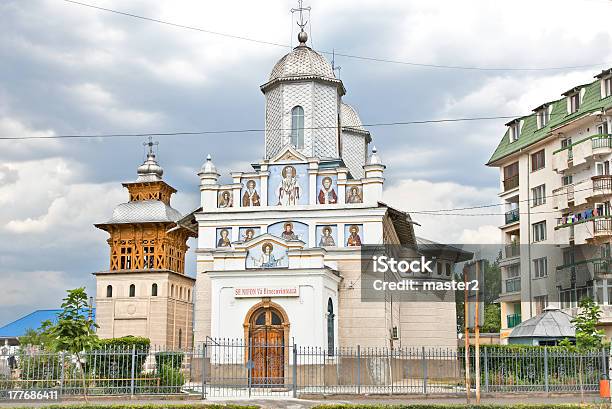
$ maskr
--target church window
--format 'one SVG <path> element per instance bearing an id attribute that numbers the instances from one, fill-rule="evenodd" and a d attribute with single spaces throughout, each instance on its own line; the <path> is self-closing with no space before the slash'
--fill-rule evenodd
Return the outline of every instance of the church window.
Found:
<path id="1" fill-rule="evenodd" d="M 152 246 L 145 246 L 143 247 L 144 259 L 144 268 L 149 269 L 155 268 L 154 267 L 154 247 Z"/>
<path id="2" fill-rule="evenodd" d="M 179 329 L 178 336 L 178 347 L 179 349 L 182 348 L 182 329 Z"/>
<path id="3" fill-rule="evenodd" d="M 129 288 L 129 297 L 135 297 L 135 285 L 133 284 L 131 284 Z"/>
<path id="4" fill-rule="evenodd" d="M 282 323 L 282 321 L 280 317 L 274 312 L 272 312 L 271 315 L 271 324 L 274 325 L 281 325 Z"/>
<path id="5" fill-rule="evenodd" d="M 446 276 L 451 276 L 451 264 L 449 263 L 447 264 L 446 265 Z"/>
<path id="6" fill-rule="evenodd" d="M 131 260 L 132 248 L 130 247 L 121 247 L 121 252 L 120 250 L 121 255 L 120 260 L 120 269 L 131 269 Z"/>
<path id="7" fill-rule="evenodd" d="M 171 297 L 174 297 L 174 285 L 171 285 L 171 290 L 170 294 L 171 292 Z"/>
<path id="8" fill-rule="evenodd" d="M 255 322 L 256 325 L 265 325 L 266 323 L 265 318 L 265 311 L 263 313 L 262 311 L 256 319 Z"/>
<path id="9" fill-rule="evenodd" d="M 112 296 L 113 289 L 112 285 L 108 285 L 106 289 L 106 296 L 107 298 L 111 298 Z"/>
<path id="10" fill-rule="evenodd" d="M 304 146 L 304 109 L 300 106 L 296 106 L 292 109 L 291 130 L 291 143 L 295 148 L 302 149 Z"/>
<path id="11" fill-rule="evenodd" d="M 191 297 L 191 291 L 189 290 L 187 290 L 187 301 L 190 301 Z"/>
<path id="12" fill-rule="evenodd" d="M 334 336 L 334 320 L 335 316 L 333 310 L 333 303 L 331 298 L 328 299 L 327 316 L 327 331 L 328 351 L 328 355 L 333 356 L 334 354 L 334 343 L 335 345 Z"/>
<path id="13" fill-rule="evenodd" d="M 152 283 L 152 287 L 151 294 L 153 296 L 157 296 L 158 294 L 158 286 L 155 282 L 153 285 Z"/>

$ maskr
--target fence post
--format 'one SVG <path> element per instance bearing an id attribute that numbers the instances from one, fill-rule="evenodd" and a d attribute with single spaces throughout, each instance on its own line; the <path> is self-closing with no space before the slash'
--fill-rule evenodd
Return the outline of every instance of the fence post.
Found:
<path id="1" fill-rule="evenodd" d="M 293 389 L 293 398 L 297 398 L 297 364 L 298 364 L 297 360 L 298 360 L 297 346 L 294 342 L 293 347 L 293 364 L 292 375 L 293 381 L 292 379 Z"/>
<path id="2" fill-rule="evenodd" d="M 544 351 L 544 376 L 545 388 L 545 392 L 549 393 L 549 388 L 548 369 L 548 353 L 547 346 L 545 346 Z"/>
<path id="3" fill-rule="evenodd" d="M 136 354 L 135 345 L 132 346 L 131 363 L 131 380 L 130 393 L 132 398 L 134 397 L 135 391 L 135 362 Z"/>
<path id="4" fill-rule="evenodd" d="M 63 390 L 65 377 L 65 364 L 64 366 L 65 358 L 65 351 L 62 351 L 60 364 L 61 366 L 60 371 L 60 379 L 59 392 L 60 398 L 63 394 Z"/>
<path id="5" fill-rule="evenodd" d="M 427 395 L 427 379 L 428 375 L 427 368 L 427 362 L 425 354 L 425 348 L 423 345 L 422 350 L 422 359 L 423 379 L 423 393 Z"/>
<path id="6" fill-rule="evenodd" d="M 202 350 L 201 371 L 201 382 L 202 384 L 201 399 L 204 400 L 206 399 L 206 359 L 207 345 L 205 341 L 202 346 Z"/>
<path id="7" fill-rule="evenodd" d="M 361 356 L 360 345 L 357 345 L 357 394 L 361 394 Z"/>
<path id="8" fill-rule="evenodd" d="M 489 392 L 489 379 L 488 360 L 488 356 L 487 347 L 483 347 L 484 357 L 484 374 L 485 388 L 485 392 Z"/>

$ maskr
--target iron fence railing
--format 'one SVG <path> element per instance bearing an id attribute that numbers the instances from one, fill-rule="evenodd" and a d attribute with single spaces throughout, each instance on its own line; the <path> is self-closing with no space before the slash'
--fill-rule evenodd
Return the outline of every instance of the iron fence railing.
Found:
<path id="1" fill-rule="evenodd" d="M 289 344 L 282 336 L 277 341 L 272 343 L 245 342 L 241 340 L 209 340 L 193 350 L 180 350 L 113 348 L 88 352 L 79 355 L 23 350 L 13 355 L 0 355 L 0 400 L 5 399 L 14 391 L 55 391 L 59 396 L 74 395 L 158 395 L 193 394 L 201 397 L 272 396 L 302 396 L 310 394 L 394 394 L 466 393 L 464 348 L 407 347 L 403 348 L 339 347 L 330 351 L 321 347 L 308 347 Z M 599 387 L 599 378 L 607 372 L 608 351 L 578 352 L 556 348 L 504 348 L 482 346 L 480 366 L 482 390 L 489 392 L 521 392 L 534 391 L 557 392 L 594 391 Z M 471 387 L 474 387 L 474 356 L 471 352 Z"/>

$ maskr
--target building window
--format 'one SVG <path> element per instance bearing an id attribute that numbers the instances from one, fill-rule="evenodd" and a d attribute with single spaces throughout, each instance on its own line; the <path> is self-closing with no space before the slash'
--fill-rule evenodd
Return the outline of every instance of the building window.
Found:
<path id="1" fill-rule="evenodd" d="M 545 185 L 543 184 L 531 189 L 532 191 L 532 207 L 535 207 L 546 203 Z"/>
<path id="2" fill-rule="evenodd" d="M 191 290 L 187 290 L 187 301 L 190 301 L 191 297 Z"/>
<path id="3" fill-rule="evenodd" d="M 143 246 L 144 262 L 144 268 L 147 269 L 153 269 L 154 267 L 154 246 Z"/>
<path id="4" fill-rule="evenodd" d="M 580 107 L 580 91 L 576 93 L 569 96 L 570 108 L 570 113 L 574 113 L 578 111 Z"/>
<path id="5" fill-rule="evenodd" d="M 547 295 L 543 295 L 541 296 L 535 296 L 534 298 L 536 315 L 540 314 L 547 308 L 548 304 L 548 297 Z"/>
<path id="6" fill-rule="evenodd" d="M 509 125 L 510 141 L 510 143 L 514 142 L 518 140 L 520 135 L 520 120 L 519 122 L 518 120 Z"/>
<path id="7" fill-rule="evenodd" d="M 597 126 L 598 134 L 603 135 L 608 135 L 609 133 L 608 123 L 609 122 L 605 121 L 603 122 Z"/>
<path id="8" fill-rule="evenodd" d="M 153 285 L 152 283 L 151 295 L 153 296 L 157 296 L 158 294 L 158 286 L 155 282 Z"/>
<path id="9" fill-rule="evenodd" d="M 436 272 L 438 275 L 442 275 L 442 263 L 439 261 L 437 261 L 436 264 Z"/>
<path id="10" fill-rule="evenodd" d="M 131 284 L 129 288 L 129 297 L 135 297 L 135 284 Z"/>
<path id="11" fill-rule="evenodd" d="M 113 293 L 113 289 L 112 285 L 108 285 L 106 289 L 106 296 L 107 298 L 111 298 Z"/>
<path id="12" fill-rule="evenodd" d="M 531 169 L 532 171 L 536 171 L 545 167 L 545 150 L 541 150 L 531 155 Z"/>
<path id="13" fill-rule="evenodd" d="M 182 329 L 179 329 L 178 334 L 178 348 L 181 349 L 182 347 Z"/>
<path id="14" fill-rule="evenodd" d="M 534 270 L 534 277 L 537 278 L 542 278 L 547 276 L 547 257 L 541 257 L 543 258 L 538 258 L 533 260 Z"/>
<path id="15" fill-rule="evenodd" d="M 518 161 L 512 164 L 505 167 L 503 171 L 504 173 L 504 181 L 503 179 L 504 191 L 506 191 L 515 188 L 519 186 L 519 166 Z"/>
<path id="16" fill-rule="evenodd" d="M 604 98 L 612 95 L 612 77 L 609 77 L 603 80 L 604 90 Z"/>
<path id="17" fill-rule="evenodd" d="M 544 107 L 537 111 L 537 119 L 538 129 L 540 129 L 544 127 L 548 124 L 550 116 L 548 106 L 544 106 Z"/>
<path id="18" fill-rule="evenodd" d="M 562 185 L 564 186 L 571 185 L 573 182 L 573 175 L 562 176 Z"/>
<path id="19" fill-rule="evenodd" d="M 170 296 L 173 297 L 174 297 L 174 286 L 173 284 L 171 285 Z"/>
<path id="20" fill-rule="evenodd" d="M 449 263 L 447 263 L 445 267 L 446 276 L 450 277 L 451 275 L 451 264 Z"/>
<path id="21" fill-rule="evenodd" d="M 328 351 L 328 355 L 333 356 L 334 354 L 335 343 L 334 336 L 334 319 L 335 317 L 333 307 L 333 303 L 331 298 L 328 299 L 327 314 L 327 331 Z"/>
<path id="22" fill-rule="evenodd" d="M 120 269 L 131 269 L 131 260 L 132 248 L 130 247 L 121 247 L 120 252 L 121 256 L 120 257 Z"/>
<path id="23" fill-rule="evenodd" d="M 538 242 L 546 240 L 546 221 L 536 223 L 532 224 L 533 234 L 533 242 Z"/>
<path id="24" fill-rule="evenodd" d="M 292 109 L 291 132 L 291 144 L 295 147 L 299 149 L 304 148 L 304 109 L 300 106 L 296 106 Z"/>
<path id="25" fill-rule="evenodd" d="M 601 162 L 595 162 L 595 166 L 596 174 L 597 176 L 610 175 L 610 162 L 608 161 L 605 161 Z"/>

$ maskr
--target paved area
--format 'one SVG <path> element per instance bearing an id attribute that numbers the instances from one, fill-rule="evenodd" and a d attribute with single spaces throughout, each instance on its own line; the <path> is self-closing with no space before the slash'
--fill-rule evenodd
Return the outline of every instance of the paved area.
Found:
<path id="1" fill-rule="evenodd" d="M 182 404 L 207 403 L 255 405 L 265 409 L 308 409 L 319 404 L 340 404 L 344 403 L 373 404 L 421 404 L 425 403 L 438 404 L 461 404 L 466 403 L 465 397 L 426 397 L 414 395 L 416 396 L 398 396 L 394 397 L 382 396 L 375 397 L 367 396 L 358 397 L 310 399 L 297 399 L 282 397 L 275 398 L 227 399 L 202 400 L 196 399 L 149 399 L 122 397 L 98 399 L 96 398 L 88 400 L 90 404 L 106 405 L 119 404 Z M 505 405 L 518 404 L 529 404 L 596 403 L 604 403 L 598 395 L 588 394 L 582 400 L 580 395 L 547 396 L 543 395 L 520 395 L 486 396 L 482 398 L 481 403 Z M 43 407 L 58 402 L 12 402 L 0 401 L 0 407 Z M 85 402 L 81 399 L 70 399 L 62 402 L 77 405 Z M 474 398 L 471 403 L 475 403 Z"/>

